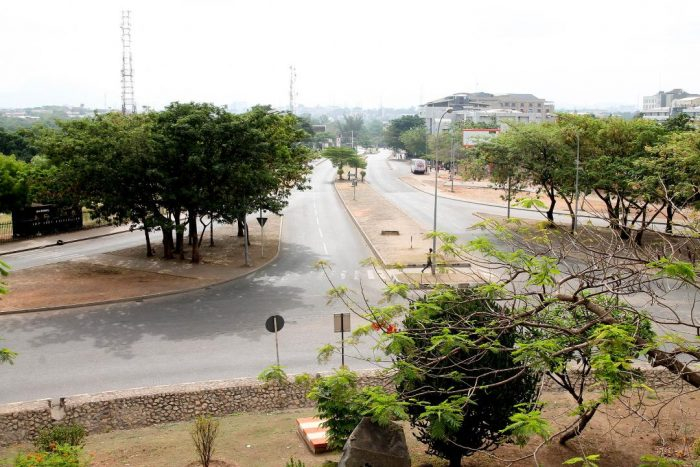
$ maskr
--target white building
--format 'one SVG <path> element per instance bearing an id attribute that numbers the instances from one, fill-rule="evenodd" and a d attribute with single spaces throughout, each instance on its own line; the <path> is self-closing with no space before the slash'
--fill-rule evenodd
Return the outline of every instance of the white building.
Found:
<path id="1" fill-rule="evenodd" d="M 480 92 L 478 93 L 459 93 L 429 102 L 419 107 L 419 115 L 425 119 L 426 125 L 431 133 L 435 133 L 439 123 L 441 131 L 448 128 L 452 121 L 470 121 L 476 123 L 492 123 L 497 127 L 513 122 L 522 123 L 539 123 L 554 119 L 554 104 L 531 94 L 512 94 L 496 95 Z M 444 114 L 448 108 L 454 109 L 451 113 Z"/>

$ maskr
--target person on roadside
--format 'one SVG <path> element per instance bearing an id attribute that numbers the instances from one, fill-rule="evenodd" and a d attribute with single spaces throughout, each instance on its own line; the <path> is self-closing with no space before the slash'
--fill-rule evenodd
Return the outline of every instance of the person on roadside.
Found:
<path id="1" fill-rule="evenodd" d="M 432 271 L 432 263 L 433 249 L 429 247 L 429 251 L 427 255 L 427 263 L 423 269 L 422 268 L 421 273 L 423 273 L 426 269 L 431 268 Z"/>

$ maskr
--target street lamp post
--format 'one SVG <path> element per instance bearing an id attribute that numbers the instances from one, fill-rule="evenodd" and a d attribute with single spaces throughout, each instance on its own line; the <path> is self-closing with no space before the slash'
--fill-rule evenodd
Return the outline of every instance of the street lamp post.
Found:
<path id="1" fill-rule="evenodd" d="M 454 110 L 449 106 L 440 117 L 437 129 L 437 134 L 435 154 L 435 161 L 434 165 L 435 175 L 434 200 L 434 215 L 433 230 L 432 253 L 434 259 L 436 252 L 436 238 L 435 234 L 437 231 L 437 210 L 438 188 L 438 158 L 439 142 L 440 128 L 442 120 L 447 113 L 450 113 Z M 431 261 L 431 270 L 433 277 L 436 273 L 436 266 L 435 261 Z"/>
<path id="2" fill-rule="evenodd" d="M 577 228 L 578 220 L 579 198 L 579 176 L 580 154 L 580 143 L 579 134 L 577 131 L 576 136 L 577 145 L 576 158 L 576 162 L 575 185 L 575 203 L 574 223 L 573 232 L 575 235 Z"/>
<path id="3" fill-rule="evenodd" d="M 450 128 L 450 132 L 451 136 L 450 140 L 451 146 L 451 151 L 450 172 L 451 188 L 451 192 L 454 192 L 454 179 L 456 174 L 455 167 L 455 160 L 454 137 L 454 131 L 451 123 Z"/>

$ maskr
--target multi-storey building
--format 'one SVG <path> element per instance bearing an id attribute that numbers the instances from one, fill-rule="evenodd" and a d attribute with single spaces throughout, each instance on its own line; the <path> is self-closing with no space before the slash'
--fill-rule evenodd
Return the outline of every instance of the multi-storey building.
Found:
<path id="1" fill-rule="evenodd" d="M 681 89 L 674 89 L 667 92 L 661 91 L 653 95 L 643 97 L 643 108 L 641 113 L 644 119 L 661 120 L 665 120 L 672 116 L 682 112 L 687 113 L 694 117 L 697 113 L 697 108 L 700 107 L 700 95 L 689 93 Z"/>
<path id="2" fill-rule="evenodd" d="M 441 129 L 447 128 L 452 121 L 494 122 L 497 126 L 504 122 L 513 122 L 530 123 L 541 122 L 554 118 L 554 104 L 531 94 L 511 94 L 495 95 L 488 93 L 480 92 L 476 93 L 458 93 L 437 100 L 431 101 L 419 107 L 419 114 L 426 120 L 426 124 L 432 134 L 437 131 L 438 120 L 448 108 L 453 108 L 452 113 L 445 115 Z"/>

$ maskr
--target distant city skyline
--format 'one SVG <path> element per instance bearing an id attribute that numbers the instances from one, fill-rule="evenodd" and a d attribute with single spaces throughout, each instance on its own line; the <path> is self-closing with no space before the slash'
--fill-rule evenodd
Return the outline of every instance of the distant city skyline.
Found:
<path id="1" fill-rule="evenodd" d="M 196 2 L 181 0 L 36 1 L 30 2 L 5 1 L 0 19 L 0 108 L 36 107 L 43 105 L 84 105 L 93 108 L 120 108 L 121 9 L 131 9 L 135 98 L 139 110 L 144 106 L 160 108 L 173 101 L 202 101 L 224 106 L 239 102 L 287 107 L 289 98 L 289 65 L 296 67 L 296 103 L 311 106 L 410 108 L 457 92 L 530 93 L 555 103 L 556 108 L 579 109 L 626 107 L 641 108 L 642 96 L 674 88 L 700 93 L 700 56 L 699 3 L 693 0 L 666 2 L 620 0 L 616 2 L 593 0 L 580 5 L 550 0 L 523 2 L 505 0 L 497 4 L 447 1 L 439 5 L 386 1 L 355 0 L 351 5 L 315 0 L 296 2 L 261 0 L 256 2 L 203 0 Z"/>

